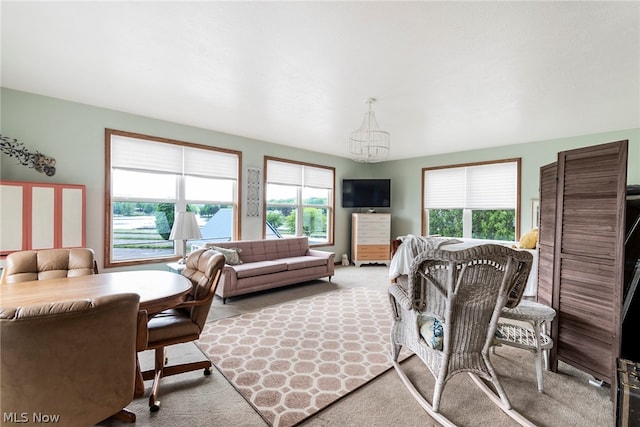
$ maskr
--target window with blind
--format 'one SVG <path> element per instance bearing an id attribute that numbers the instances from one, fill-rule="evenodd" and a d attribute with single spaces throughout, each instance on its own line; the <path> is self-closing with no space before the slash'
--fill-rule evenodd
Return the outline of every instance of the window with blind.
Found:
<path id="1" fill-rule="evenodd" d="M 106 129 L 106 201 L 105 206 L 109 207 L 105 221 L 105 241 L 109 242 L 105 256 L 105 267 L 160 261 L 182 256 L 182 246 L 169 239 L 176 211 L 191 211 L 195 213 L 203 238 L 187 241 L 187 253 L 191 245 L 209 241 L 227 241 L 237 238 L 239 188 L 238 184 L 241 156 L 239 152 Z"/>
<path id="2" fill-rule="evenodd" d="M 334 204 L 335 168 L 280 159 L 265 157 L 266 180 L 265 184 L 266 218 L 264 235 L 266 239 L 299 236 L 308 236 L 310 245 L 324 245 L 333 244 Z"/>
<path id="3" fill-rule="evenodd" d="M 520 158 L 492 162 L 423 169 L 423 233 L 427 235 L 437 234 L 442 236 L 514 241 L 519 236 Z"/>

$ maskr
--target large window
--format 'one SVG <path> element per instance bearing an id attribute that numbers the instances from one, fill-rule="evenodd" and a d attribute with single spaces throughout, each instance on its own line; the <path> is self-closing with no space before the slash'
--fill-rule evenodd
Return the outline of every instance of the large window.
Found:
<path id="1" fill-rule="evenodd" d="M 203 238 L 187 242 L 187 253 L 191 245 L 209 241 L 227 241 L 237 238 L 239 188 L 238 183 L 241 157 L 240 152 L 128 133 L 107 129 L 105 133 L 106 145 L 106 198 L 105 239 L 108 243 L 105 254 L 105 267 L 162 261 L 182 255 L 182 246 L 169 239 L 176 211 L 191 211 L 195 213 Z"/>
<path id="2" fill-rule="evenodd" d="M 265 157 L 266 183 L 265 189 L 266 195 L 266 216 L 264 238 L 275 238 L 299 236 L 308 236 L 310 245 L 324 245 L 333 244 L 334 202 L 335 168 Z"/>
<path id="3" fill-rule="evenodd" d="M 519 237 L 520 231 L 519 211 L 520 207 L 520 159 L 509 159 L 492 162 L 460 165 L 436 168 L 423 168 L 423 234 L 456 237 L 514 241 Z"/>

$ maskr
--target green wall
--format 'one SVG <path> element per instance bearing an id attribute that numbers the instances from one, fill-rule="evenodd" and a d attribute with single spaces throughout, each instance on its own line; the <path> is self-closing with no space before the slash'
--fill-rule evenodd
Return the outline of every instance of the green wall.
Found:
<path id="1" fill-rule="evenodd" d="M 628 184 L 640 184 L 640 128 L 632 129 L 518 144 L 493 148 L 468 151 L 389 162 L 372 165 L 375 169 L 373 173 L 377 176 L 391 177 L 392 181 L 392 203 L 393 209 L 392 236 L 421 233 L 421 170 L 425 167 L 467 163 L 521 157 L 522 178 L 521 195 L 521 232 L 523 233 L 530 229 L 532 223 L 530 201 L 539 197 L 539 168 L 556 161 L 558 152 L 576 148 L 629 139 L 627 179 Z"/>
<path id="2" fill-rule="evenodd" d="M 529 200 L 538 196 L 538 174 L 540 166 L 553 162 L 558 151 L 624 139 L 630 140 L 628 183 L 640 183 L 640 129 L 635 129 L 537 142 L 368 165 L 333 156 L 145 117 L 2 88 L 0 92 L 0 134 L 17 139 L 31 151 L 37 151 L 55 158 L 57 171 L 53 177 L 48 177 L 29 168 L 18 165 L 15 159 L 3 154 L 0 159 L 0 178 L 4 180 L 83 184 L 87 187 L 87 245 L 96 251 L 101 269 L 103 256 L 104 184 L 104 129 L 109 128 L 242 151 L 242 168 L 253 167 L 262 168 L 265 155 L 285 158 L 336 167 L 336 206 L 335 245 L 323 249 L 335 251 L 337 260 L 344 253 L 350 254 L 350 213 L 355 210 L 340 208 L 341 179 L 346 178 L 375 177 L 392 178 L 392 236 L 420 232 L 421 172 L 422 167 L 518 157 L 522 157 L 522 228 L 524 232 L 530 225 Z M 261 238 L 263 218 L 250 218 L 243 214 L 241 220 L 242 239 Z M 246 188 L 246 182 L 241 182 L 242 188 Z"/>

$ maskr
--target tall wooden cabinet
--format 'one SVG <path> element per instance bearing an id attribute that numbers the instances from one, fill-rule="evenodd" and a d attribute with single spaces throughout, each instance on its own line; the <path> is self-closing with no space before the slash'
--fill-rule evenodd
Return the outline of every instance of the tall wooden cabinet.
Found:
<path id="1" fill-rule="evenodd" d="M 542 167 L 540 174 L 540 219 L 538 281 L 538 300 L 553 307 L 558 314 L 552 323 L 551 334 L 554 341 L 550 359 L 552 369 L 556 371 L 559 360 L 576 367 L 609 384 L 615 384 L 617 359 L 620 355 L 622 335 L 621 311 L 623 303 L 623 282 L 625 259 L 626 178 L 628 141 L 611 143 L 560 152 L 556 163 Z"/>
<path id="2" fill-rule="evenodd" d="M 85 185 L 37 183 L 30 182 L 0 181 L 0 197 L 1 201 L 0 212 L 0 255 L 5 256 L 12 252 L 32 249 L 36 250 L 40 249 L 82 247 L 86 245 L 85 231 L 86 227 L 85 209 L 86 205 Z"/>
<path id="3" fill-rule="evenodd" d="M 390 234 L 391 232 L 391 214 L 365 213 L 352 213 L 352 260 L 356 266 L 371 263 L 377 263 L 389 265 L 391 260 Z"/>
<path id="4" fill-rule="evenodd" d="M 637 333 L 640 322 L 640 184 L 629 188 L 627 192 L 625 248 L 625 262 L 622 317 L 622 343 L 621 354 L 623 358 L 640 362 L 640 349 L 637 343 Z"/>

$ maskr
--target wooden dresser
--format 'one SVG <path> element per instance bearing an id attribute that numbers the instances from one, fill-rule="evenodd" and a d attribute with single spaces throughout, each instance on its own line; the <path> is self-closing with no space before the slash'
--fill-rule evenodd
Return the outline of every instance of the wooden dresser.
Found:
<path id="1" fill-rule="evenodd" d="M 363 213 L 352 213 L 352 261 L 358 267 L 363 264 L 371 264 L 376 263 L 389 265 L 391 258 L 390 238 L 391 228 L 391 214 Z"/>

